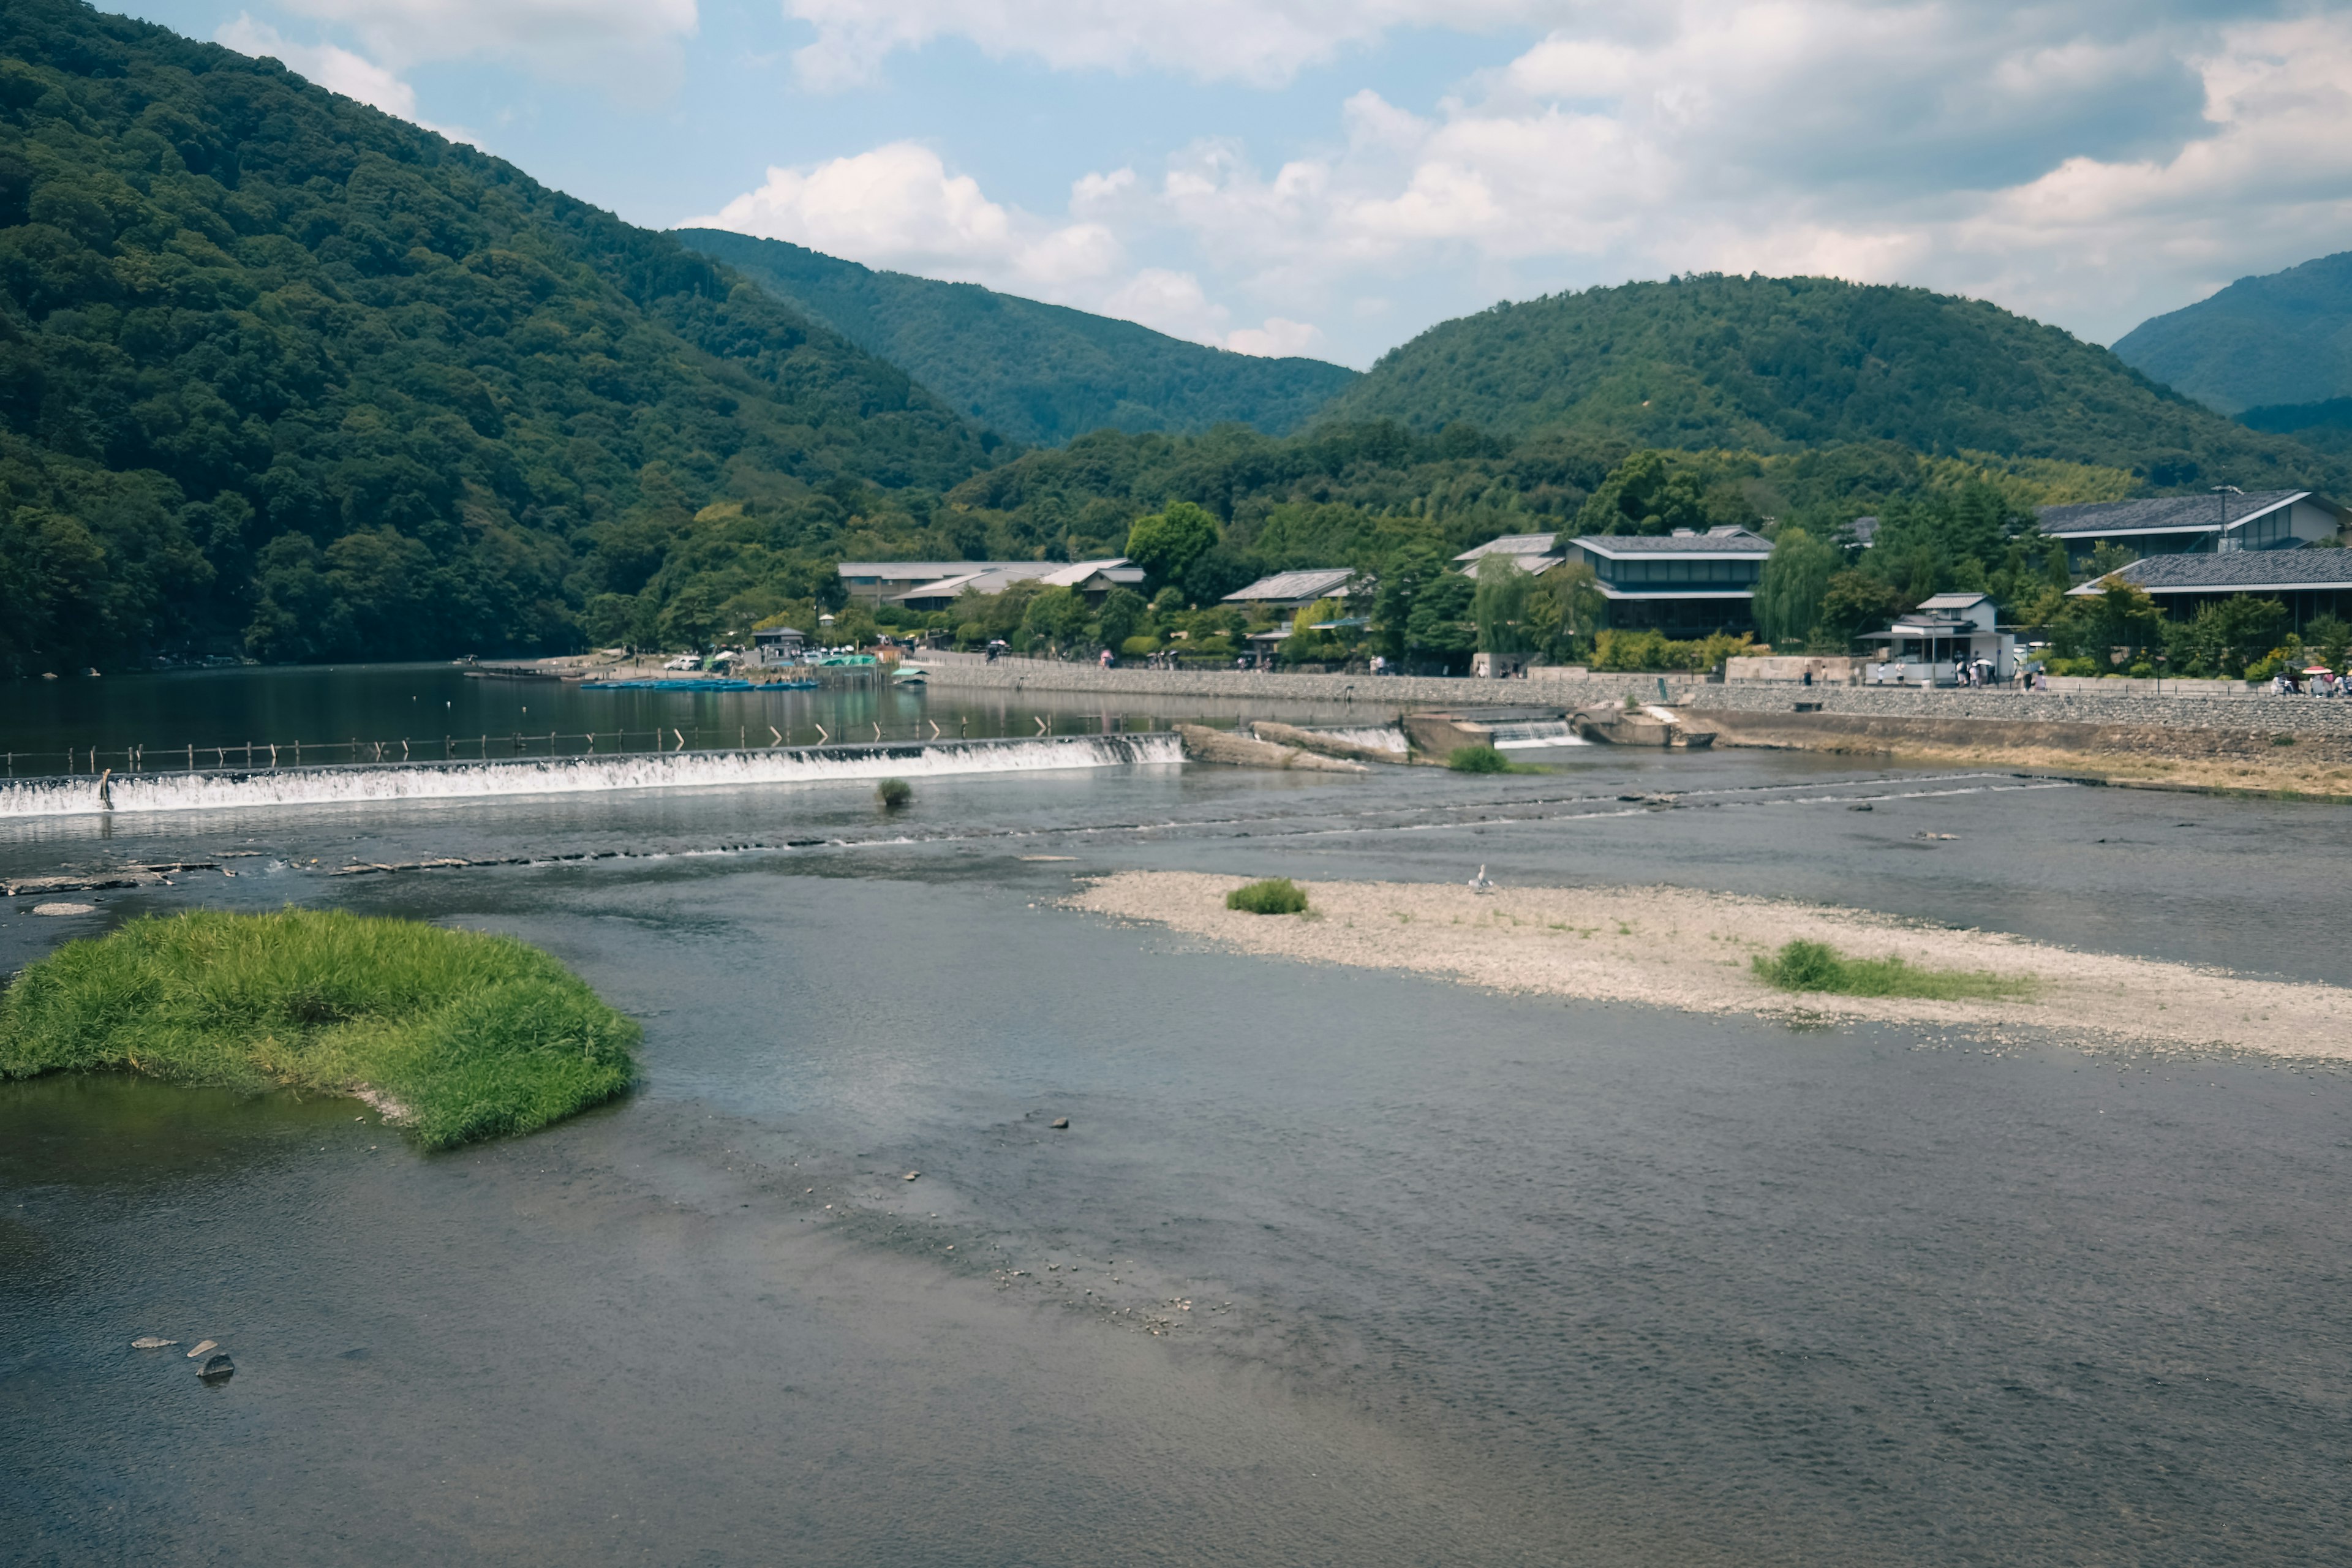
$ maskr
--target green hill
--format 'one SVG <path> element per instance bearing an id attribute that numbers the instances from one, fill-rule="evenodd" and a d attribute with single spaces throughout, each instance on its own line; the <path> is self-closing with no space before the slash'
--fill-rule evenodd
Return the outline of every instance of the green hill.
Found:
<path id="1" fill-rule="evenodd" d="M 242 645 L 265 658 L 391 657 L 573 645 L 590 599 L 634 595 L 663 567 L 672 541 L 714 501 L 780 561 L 856 527 L 866 539 L 916 526 L 926 500 L 989 461 L 975 433 L 901 373 L 675 242 L 541 186 L 509 165 L 306 83 L 282 68 L 63 0 L 12 0 L 0 14 L 0 674 L 128 659 L 146 650 Z"/>
<path id="2" fill-rule="evenodd" d="M 2197 304 L 2148 320 L 2115 342 L 2115 354 L 2153 378 L 2227 415 L 2259 406 L 2307 405 L 2352 395 L 2352 251 L 2318 258 L 2272 275 L 2242 279 Z"/>
<path id="3" fill-rule="evenodd" d="M 1555 425 L 1651 447 L 1777 452 L 1854 441 L 1891 440 L 1925 454 L 2055 459 L 2126 469 L 2157 489 L 2233 481 L 2247 488 L 2335 479 L 2340 465 L 2282 438 L 2252 433 L 2148 381 L 2105 351 L 1989 304 L 1906 288 L 1855 285 L 1829 279 L 1702 276 L 1552 296 L 1445 322 L 1391 353 L 1324 411 L 1332 420 L 1393 418 L 1424 430 L 1460 421 L 1507 435 Z"/>
<path id="4" fill-rule="evenodd" d="M 1188 433 L 1234 421 L 1278 436 L 1298 426 L 1358 375 L 1347 368 L 1307 358 L 1268 359 L 1210 348 L 1123 321 L 957 283 L 876 270 L 791 244 L 708 228 L 674 231 L 681 242 L 759 282 L 779 299 L 905 370 L 971 420 L 1024 445 L 1058 445 L 1096 429 Z"/>

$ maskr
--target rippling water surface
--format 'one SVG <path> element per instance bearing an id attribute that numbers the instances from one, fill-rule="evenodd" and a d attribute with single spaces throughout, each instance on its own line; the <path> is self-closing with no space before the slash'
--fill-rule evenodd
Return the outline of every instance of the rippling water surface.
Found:
<path id="1" fill-rule="evenodd" d="M 434 800 L 278 803 L 0 820 L 0 875 L 209 859 L 240 873 L 89 895 L 82 918 L 0 911 L 0 968 L 144 911 L 320 902 L 513 932 L 553 950 L 647 1026 L 643 1090 L 539 1137 L 427 1159 L 342 1101 L 250 1100 L 109 1078 L 0 1086 L 0 1554 L 30 1562 L 2117 1563 L 2334 1562 L 2352 1530 L 2343 1262 L 2352 1233 L 2345 1079 L 2240 1061 L 2131 1058 L 2052 1039 L 1999 1047 L 1894 1029 L 1818 1030 L 1494 995 L 1412 977 L 1281 964 L 1072 914 L 1055 903 L 1076 876 L 1137 865 L 1318 877 L 1678 883 L 1828 900 L 2089 946 L 2337 981 L 2344 835 L 2335 812 L 1751 753 L 1646 758 L 1595 747 L 1544 754 L 1559 772 L 1496 779 L 1415 770 L 1355 780 L 1139 764 L 922 778 L 906 813 L 882 815 L 868 780 L 815 778 Z M 205 1389 L 177 1351 L 128 1351 L 147 1333 L 224 1342 L 238 1373 Z M 339 868 L 442 857 L 519 864 L 339 877 Z M 296 700 L 248 674 L 246 704 Z"/>

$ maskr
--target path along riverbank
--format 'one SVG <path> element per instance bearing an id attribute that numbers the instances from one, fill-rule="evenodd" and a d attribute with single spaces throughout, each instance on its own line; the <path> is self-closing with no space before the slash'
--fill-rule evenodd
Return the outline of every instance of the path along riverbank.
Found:
<path id="1" fill-rule="evenodd" d="M 1863 1020 L 1960 1027 L 1983 1034 L 2029 1027 L 2104 1043 L 2173 1051 L 2226 1048 L 2301 1060 L 2352 1061 L 2352 989 L 2242 976 L 2228 971 L 2063 948 L 2002 933 L 1943 929 L 1867 911 L 1680 888 L 1506 888 L 1486 895 L 1450 885 L 1363 882 L 1307 882 L 1308 916 L 1258 916 L 1225 909 L 1224 896 L 1247 879 L 1199 873 L 1125 871 L 1087 885 L 1066 900 L 1074 909 L 1160 925 L 1242 951 L 1308 962 L 1427 973 L 1492 990 L 1672 1007 L 1696 1013 Z M 1826 942 L 1854 957 L 1898 956 L 1924 967 L 1992 971 L 2033 982 L 2028 995 L 1996 1000 L 1937 1001 L 1783 993 L 1754 975 L 1751 960 L 1797 938 Z"/>
<path id="2" fill-rule="evenodd" d="M 1270 716 L 1285 702 L 1360 703 L 1371 709 L 1494 705 L 1587 705 L 1635 695 L 1694 712 L 1693 727 L 1715 729 L 1719 743 L 1898 756 L 1929 763 L 2061 769 L 2126 782 L 2352 798 L 2352 700 L 2265 696 L 2182 696 L 2127 689 L 2114 693 L 1866 687 L 1803 687 L 1775 683 L 1710 684 L 1686 676 L 1544 674 L 1511 680 L 1123 668 L 1010 659 L 994 663 L 930 656 L 923 662 L 935 687 L 1263 700 Z"/>

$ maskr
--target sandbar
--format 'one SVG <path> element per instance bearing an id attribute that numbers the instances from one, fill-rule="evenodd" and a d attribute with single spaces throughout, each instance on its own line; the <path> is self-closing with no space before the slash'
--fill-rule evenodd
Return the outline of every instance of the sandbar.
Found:
<path id="1" fill-rule="evenodd" d="M 1706 1014 L 2046 1030 L 2097 1042 L 2179 1050 L 2225 1048 L 2312 1061 L 2352 1060 L 2352 988 L 2237 974 L 2223 969 L 2075 950 L 1992 931 L 1951 929 L 1872 911 L 1675 887 L 1504 888 L 1488 894 L 1442 883 L 1304 881 L 1311 910 L 1304 916 L 1260 916 L 1225 909 L 1224 895 L 1250 879 L 1202 873 L 1129 870 L 1087 882 L 1067 899 L 1069 907 L 1197 935 L 1241 951 L 1307 962 L 1425 973 L 1501 992 L 1663 1006 Z M 1797 938 L 1822 941 L 1854 957 L 1899 956 L 1915 964 L 2032 977 L 2031 994 L 1995 1000 L 1939 1001 L 1793 994 L 1771 986 L 1753 973 L 1751 960 Z"/>

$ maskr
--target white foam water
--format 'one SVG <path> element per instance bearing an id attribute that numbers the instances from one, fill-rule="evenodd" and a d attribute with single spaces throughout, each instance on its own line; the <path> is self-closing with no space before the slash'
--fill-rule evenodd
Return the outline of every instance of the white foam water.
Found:
<path id="1" fill-rule="evenodd" d="M 1402 755 L 1408 751 L 1407 740 L 1402 729 L 1395 726 L 1377 727 L 1331 727 L 1313 726 L 1313 732 L 1337 741 L 1377 750 L 1391 751 Z"/>
<path id="2" fill-rule="evenodd" d="M 816 783 L 901 777 L 1022 773 L 1181 763 L 1181 744 L 1172 733 L 1148 733 L 810 749 L 688 752 L 396 766 L 348 766 L 117 774 L 109 785 L 115 813 L 211 810 L 638 790 Z M 83 775 L 0 783 L 0 819 L 93 814 L 102 810 L 96 780 Z"/>
<path id="3" fill-rule="evenodd" d="M 1501 722 L 1494 726 L 1493 745 L 1498 750 L 1547 748 L 1585 745 L 1591 743 L 1577 735 L 1565 721 Z"/>

